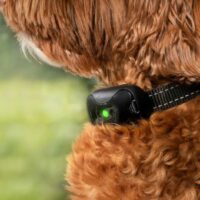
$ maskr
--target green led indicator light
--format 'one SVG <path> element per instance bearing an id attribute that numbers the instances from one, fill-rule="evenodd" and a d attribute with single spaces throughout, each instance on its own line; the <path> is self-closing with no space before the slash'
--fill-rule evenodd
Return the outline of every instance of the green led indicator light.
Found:
<path id="1" fill-rule="evenodd" d="M 103 119 L 109 119 L 110 117 L 110 113 L 108 109 L 103 109 L 101 113 Z"/>

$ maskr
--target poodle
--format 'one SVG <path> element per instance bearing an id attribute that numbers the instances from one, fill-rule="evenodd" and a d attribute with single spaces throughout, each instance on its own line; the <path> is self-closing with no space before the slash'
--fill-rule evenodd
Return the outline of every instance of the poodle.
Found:
<path id="1" fill-rule="evenodd" d="M 170 84 L 180 84 L 191 85 L 200 83 L 200 0 L 194 0 L 0 0 L 0 6 L 3 14 L 8 24 L 16 34 L 24 51 L 48 63 L 85 77 L 95 77 L 104 88 L 116 87 L 125 84 L 137 86 L 147 93 L 159 87 L 164 87 Z M 142 118 L 136 121 L 125 123 L 86 123 L 84 130 L 75 143 L 72 154 L 68 157 L 68 166 L 66 178 L 68 182 L 68 189 L 71 193 L 71 199 L 76 200 L 200 200 L 200 97 L 195 97 L 165 110 L 152 112 L 147 118 Z"/>

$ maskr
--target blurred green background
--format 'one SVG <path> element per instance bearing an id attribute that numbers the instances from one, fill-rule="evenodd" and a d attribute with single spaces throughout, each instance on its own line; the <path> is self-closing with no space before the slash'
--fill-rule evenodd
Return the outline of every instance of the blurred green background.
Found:
<path id="1" fill-rule="evenodd" d="M 71 150 L 72 144 L 80 132 L 84 123 L 87 119 L 87 113 L 85 107 L 85 101 L 88 94 L 91 83 L 87 80 L 72 76 L 58 69 L 40 64 L 34 61 L 29 61 L 25 59 L 14 36 L 9 30 L 0 16 L 0 200 L 60 200 L 69 199 L 65 189 L 66 184 L 64 180 L 66 165 L 66 156 Z"/>

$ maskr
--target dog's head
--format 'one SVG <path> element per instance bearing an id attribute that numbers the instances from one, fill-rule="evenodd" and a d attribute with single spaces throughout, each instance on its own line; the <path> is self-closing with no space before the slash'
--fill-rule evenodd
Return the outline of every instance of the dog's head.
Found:
<path id="1" fill-rule="evenodd" d="M 107 84 L 111 84 L 133 83 L 147 89 L 162 81 L 167 82 L 174 80 L 200 81 L 200 71 L 200 4 L 198 0 L 0 0 L 0 5 L 8 23 L 16 33 L 22 45 L 23 49 L 27 49 L 30 53 L 51 64 L 63 67 L 74 73 L 86 76 L 95 76 L 99 78 Z"/>

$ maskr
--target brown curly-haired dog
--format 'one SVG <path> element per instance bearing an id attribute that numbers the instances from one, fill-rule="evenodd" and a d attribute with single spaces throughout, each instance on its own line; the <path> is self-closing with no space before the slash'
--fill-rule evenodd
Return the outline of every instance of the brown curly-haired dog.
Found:
<path id="1" fill-rule="evenodd" d="M 162 84 L 174 82 L 181 82 L 188 83 L 200 81 L 200 0 L 194 0 L 5 0 L 0 0 L 3 12 L 8 23 L 17 34 L 22 43 L 22 47 L 34 55 L 48 62 L 62 67 L 74 73 L 84 76 L 94 76 L 102 81 L 106 86 L 117 85 L 127 83 L 134 84 L 148 91 Z M 69 166 L 67 179 L 70 185 L 70 190 L 73 194 L 72 199 L 79 200 L 200 200 L 200 99 L 196 98 L 186 103 L 166 111 L 154 113 L 148 120 L 141 120 L 138 124 L 126 125 L 109 125 L 95 126 L 88 124 L 74 146 L 73 152 L 69 159 Z"/>

